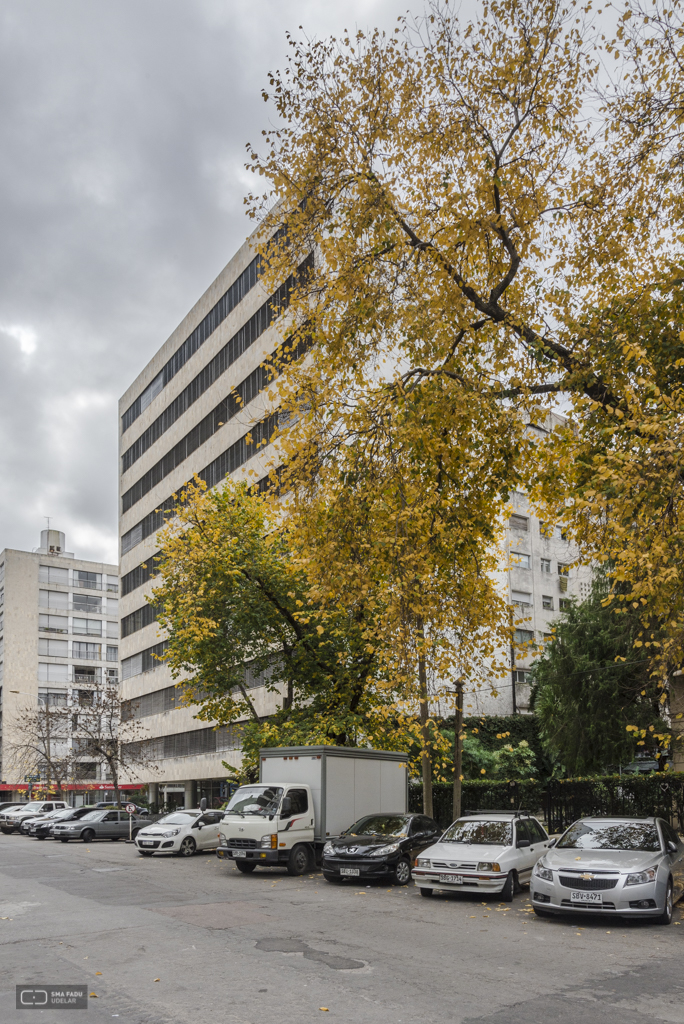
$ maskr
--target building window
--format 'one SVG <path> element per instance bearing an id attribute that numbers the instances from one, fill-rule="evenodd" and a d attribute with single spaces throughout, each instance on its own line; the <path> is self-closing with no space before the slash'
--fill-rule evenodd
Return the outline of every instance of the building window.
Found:
<path id="1" fill-rule="evenodd" d="M 47 682 L 63 682 L 65 683 L 69 681 L 69 666 L 64 664 L 55 664 L 38 662 L 38 681 Z"/>
<path id="2" fill-rule="evenodd" d="M 68 586 L 68 568 L 39 565 L 39 572 L 38 577 L 40 583 L 49 583 Z"/>
<path id="3" fill-rule="evenodd" d="M 112 639 L 119 639 L 119 631 L 118 622 L 108 621 L 106 624 L 106 634 L 107 638 Z"/>
<path id="4" fill-rule="evenodd" d="M 72 632 L 76 635 L 85 635 L 102 636 L 102 624 L 101 620 L 81 618 L 72 618 Z"/>
<path id="5" fill-rule="evenodd" d="M 511 556 L 513 567 L 527 569 L 531 569 L 530 560 L 530 555 L 512 551 Z"/>
<path id="6" fill-rule="evenodd" d="M 39 614 L 39 630 L 47 632 L 60 633 L 68 633 L 68 617 L 62 616 L 43 614 Z"/>
<path id="7" fill-rule="evenodd" d="M 68 654 L 68 641 L 44 638 L 39 638 L 38 645 L 38 654 L 42 656 L 59 657 L 67 658 Z"/>
<path id="8" fill-rule="evenodd" d="M 562 563 L 558 563 L 558 575 L 568 577 L 570 570 L 570 566 Z"/>
<path id="9" fill-rule="evenodd" d="M 54 706 L 66 706 L 68 695 L 66 689 L 61 689 L 38 687 L 38 696 L 45 704 L 38 704 L 41 706 L 47 705 Z"/>
<path id="10" fill-rule="evenodd" d="M 513 672 L 513 682 L 516 684 L 532 684 L 532 671 L 516 669 Z"/>
<path id="11" fill-rule="evenodd" d="M 509 522 L 511 528 L 523 532 L 529 532 L 529 518 L 525 516 L 517 514 L 511 514 Z"/>
<path id="12" fill-rule="evenodd" d="M 68 610 L 69 604 L 69 595 L 65 592 L 56 592 L 44 590 L 39 590 L 39 607 Z"/>
<path id="13" fill-rule="evenodd" d="M 74 641 L 72 645 L 72 657 L 76 660 L 101 660 L 101 645 L 92 643 Z"/>
<path id="14" fill-rule="evenodd" d="M 160 661 L 168 645 L 168 641 L 164 641 L 121 661 L 122 679 L 124 680 L 144 672 L 150 671 L 160 666 Z"/>
<path id="15" fill-rule="evenodd" d="M 532 605 L 532 594 L 528 592 L 523 592 L 516 590 L 511 590 L 511 600 L 513 604 L 523 607 L 527 607 Z"/>
<path id="16" fill-rule="evenodd" d="M 122 639 L 150 624 L 154 623 L 157 618 L 157 610 L 155 606 L 150 604 L 146 604 L 128 615 L 123 617 L 121 621 L 121 631 Z"/>
<path id="17" fill-rule="evenodd" d="M 527 645 L 533 642 L 535 635 L 533 630 L 521 629 L 516 629 L 514 633 L 514 640 L 517 645 Z"/>
<path id="18" fill-rule="evenodd" d="M 126 574 L 121 579 L 122 595 L 125 596 L 146 583 L 147 581 L 156 577 L 160 571 L 156 561 L 160 557 L 160 552 L 156 552 L 143 563 L 137 566 Z"/>
<path id="19" fill-rule="evenodd" d="M 554 601 L 552 596 L 546 595 L 542 595 L 542 606 L 544 610 L 554 611 Z"/>
<path id="20" fill-rule="evenodd" d="M 541 558 L 541 572 L 551 574 L 551 559 L 545 558 Z"/>
<path id="21" fill-rule="evenodd" d="M 101 613 L 102 609 L 102 598 L 83 594 L 73 594 L 73 609 L 93 613 Z"/>
<path id="22" fill-rule="evenodd" d="M 73 666 L 73 672 L 72 681 L 77 684 L 82 683 L 86 683 L 94 686 L 100 683 L 101 679 L 101 670 L 99 667 L 87 666 Z"/>
<path id="23" fill-rule="evenodd" d="M 101 574 L 83 570 L 74 570 L 73 575 L 73 586 L 78 588 L 102 590 L 102 578 Z"/>
<path id="24" fill-rule="evenodd" d="M 573 601 L 569 598 L 559 598 L 559 610 L 562 612 L 566 612 L 570 610 Z"/>
<path id="25" fill-rule="evenodd" d="M 113 593 L 118 593 L 118 577 L 107 575 L 106 578 L 106 591 Z"/>
<path id="26" fill-rule="evenodd" d="M 113 646 L 107 645 L 106 650 L 106 660 L 112 662 L 118 662 L 118 646 Z"/>

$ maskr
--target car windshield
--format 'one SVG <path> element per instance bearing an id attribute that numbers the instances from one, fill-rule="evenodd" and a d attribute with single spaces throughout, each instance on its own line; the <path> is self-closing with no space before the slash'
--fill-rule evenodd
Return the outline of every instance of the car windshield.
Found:
<path id="1" fill-rule="evenodd" d="M 258 815 L 263 816 L 276 814 L 283 794 L 283 787 L 255 785 L 241 787 L 232 797 L 225 813 L 235 813 L 245 815 Z"/>
<path id="2" fill-rule="evenodd" d="M 656 852 L 660 852 L 660 844 L 657 829 L 654 823 L 589 821 L 581 820 L 571 826 L 557 844 L 557 848 L 595 850 L 614 850 Z"/>
<path id="3" fill-rule="evenodd" d="M 21 813 L 25 811 L 36 811 L 41 809 L 43 805 L 42 802 L 29 802 L 29 803 L 22 805 L 16 809 L 17 813 Z"/>
<path id="4" fill-rule="evenodd" d="M 189 812 L 176 812 L 169 814 L 158 820 L 157 824 L 173 824 L 186 825 L 198 816 L 197 812 L 187 811 Z"/>
<path id="5" fill-rule="evenodd" d="M 474 845 L 497 845 L 510 846 L 512 842 L 512 834 L 511 823 L 507 821 L 485 820 L 469 820 L 458 820 L 450 826 L 441 838 L 440 842 L 447 842 Z"/>
<path id="6" fill-rule="evenodd" d="M 355 835 L 406 836 L 410 820 L 408 816 L 393 815 L 389 816 L 377 816 L 367 816 L 359 820 L 349 827 L 344 834 Z"/>
<path id="7" fill-rule="evenodd" d="M 81 818 L 81 821 L 92 820 L 99 820 L 101 816 L 106 812 L 102 810 L 95 810 L 88 813 Z"/>

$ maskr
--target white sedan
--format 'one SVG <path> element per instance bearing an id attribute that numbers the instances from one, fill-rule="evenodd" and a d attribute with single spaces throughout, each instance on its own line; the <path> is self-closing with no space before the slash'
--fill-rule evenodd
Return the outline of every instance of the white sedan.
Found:
<path id="1" fill-rule="evenodd" d="M 482 894 L 486 896 L 497 894 L 500 900 L 510 902 L 523 883 L 529 882 L 534 864 L 554 843 L 538 820 L 527 814 L 508 812 L 484 812 L 461 817 L 449 827 L 436 844 L 426 849 L 417 858 L 412 877 L 422 896 L 432 896 L 434 889 Z"/>
<path id="2" fill-rule="evenodd" d="M 219 822 L 223 819 L 224 811 L 203 811 L 196 809 L 175 811 L 141 829 L 136 836 L 135 844 L 141 856 L 151 856 L 155 853 L 176 854 L 183 856 L 191 856 L 196 852 L 216 849 L 219 844 Z"/>

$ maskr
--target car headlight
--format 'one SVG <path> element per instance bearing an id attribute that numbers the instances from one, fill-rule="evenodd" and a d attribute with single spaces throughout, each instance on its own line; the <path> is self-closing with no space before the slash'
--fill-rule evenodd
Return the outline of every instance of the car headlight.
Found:
<path id="1" fill-rule="evenodd" d="M 178 829 L 173 829 L 162 833 L 162 836 L 166 838 L 174 837 L 180 833 L 180 828 L 176 828 Z"/>
<path id="2" fill-rule="evenodd" d="M 260 844 L 262 848 L 268 848 L 277 849 L 277 834 L 269 834 L 261 837 L 261 841 Z"/>
<path id="3" fill-rule="evenodd" d="M 228 841 L 226 836 L 222 834 L 220 834 L 219 841 L 219 845 L 223 847 L 227 847 L 228 845 Z"/>
<path id="4" fill-rule="evenodd" d="M 429 858 L 425 858 L 417 857 L 417 867 L 430 868 L 431 863 Z"/>
<path id="5" fill-rule="evenodd" d="M 380 847 L 374 850 L 370 851 L 369 856 L 374 857 L 383 857 L 389 855 L 398 851 L 401 843 L 397 842 L 392 844 Z"/>
<path id="6" fill-rule="evenodd" d="M 328 855 L 332 855 L 334 852 L 334 847 L 332 842 L 327 841 L 323 848 L 323 854 L 324 856 Z"/>
<path id="7" fill-rule="evenodd" d="M 499 873 L 501 870 L 500 865 L 496 862 L 479 862 L 477 869 L 479 871 L 489 871 Z"/>
<path id="8" fill-rule="evenodd" d="M 642 871 L 628 874 L 625 882 L 625 886 L 643 884 L 656 880 L 657 868 L 653 867 Z"/>
<path id="9" fill-rule="evenodd" d="M 551 882 L 553 881 L 553 874 L 551 870 L 544 866 L 541 860 L 535 864 L 534 870 L 534 874 L 538 877 Z"/>

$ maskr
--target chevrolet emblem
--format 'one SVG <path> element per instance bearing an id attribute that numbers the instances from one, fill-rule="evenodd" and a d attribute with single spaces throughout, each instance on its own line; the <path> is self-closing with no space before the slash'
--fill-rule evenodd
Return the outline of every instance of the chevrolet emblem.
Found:
<path id="1" fill-rule="evenodd" d="M 580 876 L 582 880 L 593 880 L 595 876 L 591 873 L 585 873 Z"/>

